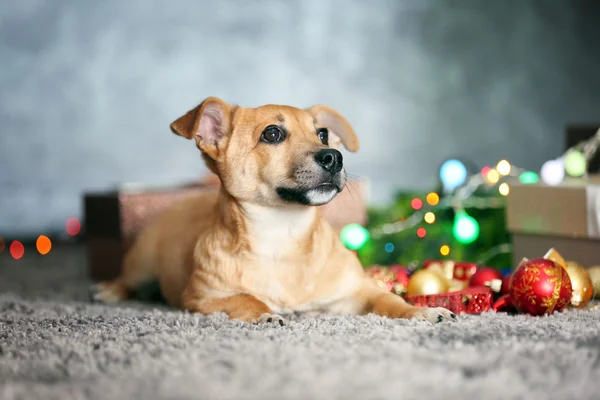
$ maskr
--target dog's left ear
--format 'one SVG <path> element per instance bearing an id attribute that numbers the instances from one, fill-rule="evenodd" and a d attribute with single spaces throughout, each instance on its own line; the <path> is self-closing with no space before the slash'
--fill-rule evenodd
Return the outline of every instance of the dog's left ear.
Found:
<path id="1" fill-rule="evenodd" d="M 327 128 L 330 132 L 330 136 L 332 134 L 339 137 L 345 148 L 352 152 L 358 151 L 359 147 L 359 140 L 349 122 L 340 114 L 336 110 L 324 105 L 315 105 L 305 110 L 308 112 L 314 117 L 318 124 Z"/>
<path id="2" fill-rule="evenodd" d="M 196 107 L 170 124 L 171 132 L 189 139 L 195 139 L 198 147 L 200 150 L 214 160 L 218 159 L 220 155 L 220 151 L 226 147 L 230 128 L 230 116 L 231 106 L 227 103 L 220 99 L 215 97 L 209 97 Z"/>

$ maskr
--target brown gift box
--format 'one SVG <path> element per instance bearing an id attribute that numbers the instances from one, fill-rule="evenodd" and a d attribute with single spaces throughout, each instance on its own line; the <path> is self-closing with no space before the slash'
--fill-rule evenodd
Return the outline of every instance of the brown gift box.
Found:
<path id="1" fill-rule="evenodd" d="M 543 183 L 531 184 L 516 183 L 511 185 L 506 205 L 507 226 L 513 237 L 513 265 L 517 266 L 521 259 L 543 257 L 550 248 L 554 248 L 567 260 L 575 261 L 586 267 L 600 265 L 600 175 L 592 175 L 586 178 L 576 179 L 568 178 L 559 185 L 551 186 Z"/>
<path id="2" fill-rule="evenodd" d="M 179 200 L 201 191 L 218 191 L 220 183 L 218 179 L 212 175 L 200 182 L 172 187 L 152 188 L 143 186 L 137 189 L 129 184 L 118 190 L 94 193 L 88 193 L 84 195 L 85 236 L 89 271 L 93 280 L 113 279 L 119 272 L 123 257 L 142 228 L 167 207 Z M 367 222 L 367 181 L 355 179 L 349 181 L 347 187 L 328 204 L 323 206 L 323 215 L 338 232 L 347 224 L 356 223 L 363 225 Z"/>

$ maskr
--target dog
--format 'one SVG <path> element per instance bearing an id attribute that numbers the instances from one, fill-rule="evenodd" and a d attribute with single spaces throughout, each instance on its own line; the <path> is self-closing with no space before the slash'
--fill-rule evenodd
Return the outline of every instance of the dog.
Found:
<path id="1" fill-rule="evenodd" d="M 338 149 L 340 142 L 350 153 L 359 150 L 359 140 L 347 119 L 330 107 L 319 104 L 306 109 L 280 105 L 265 105 L 255 108 L 245 108 L 230 104 L 217 97 L 209 97 L 170 124 L 171 132 L 195 142 L 207 167 L 219 177 L 221 184 L 218 191 L 189 197 L 175 204 L 162 213 L 143 230 L 125 256 L 120 275 L 115 280 L 96 284 L 93 289 L 93 300 L 110 303 L 128 299 L 135 288 L 144 283 L 157 280 L 163 297 L 170 306 L 200 314 L 225 313 L 230 319 L 248 322 L 285 325 L 284 315 L 291 313 L 324 313 L 358 315 L 372 313 L 390 318 L 415 319 L 436 323 L 455 320 L 457 316 L 445 308 L 429 308 L 410 305 L 400 297 L 381 288 L 365 272 L 357 256 L 343 245 L 338 235 L 321 215 L 320 206 L 329 202 L 346 187 L 346 178 L 342 154 Z"/>

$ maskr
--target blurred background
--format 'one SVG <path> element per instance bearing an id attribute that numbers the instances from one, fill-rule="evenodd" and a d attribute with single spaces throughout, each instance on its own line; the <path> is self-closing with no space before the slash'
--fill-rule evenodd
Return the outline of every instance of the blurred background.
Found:
<path id="1" fill-rule="evenodd" d="M 592 1 L 530 0 L 477 1 L 392 0 L 212 1 L 106 0 L 101 2 L 65 0 L 24 0 L 0 3 L 0 234 L 6 237 L 25 236 L 63 229 L 68 217 L 82 218 L 82 196 L 85 191 L 107 189 L 124 182 L 161 183 L 189 182 L 207 172 L 193 144 L 170 133 L 169 123 L 206 97 L 214 95 L 247 108 L 267 103 L 283 103 L 302 107 L 325 102 L 349 118 L 363 143 L 359 153 L 346 156 L 348 172 L 371 181 L 370 201 L 374 204 L 386 204 L 397 189 L 426 190 L 437 185 L 440 164 L 451 157 L 461 157 L 479 167 L 505 159 L 527 169 L 539 170 L 543 162 L 563 152 L 565 126 L 571 122 L 597 122 L 600 103 L 600 24 L 600 3 Z"/>

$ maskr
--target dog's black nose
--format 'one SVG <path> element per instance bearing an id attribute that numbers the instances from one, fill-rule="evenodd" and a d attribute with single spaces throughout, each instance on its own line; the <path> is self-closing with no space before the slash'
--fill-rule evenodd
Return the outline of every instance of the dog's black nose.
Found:
<path id="1" fill-rule="evenodd" d="M 332 173 L 337 173 L 342 169 L 343 165 L 343 157 L 341 153 L 337 150 L 328 148 L 320 150 L 315 154 L 315 159 L 319 165 L 320 165 L 326 170 Z"/>

